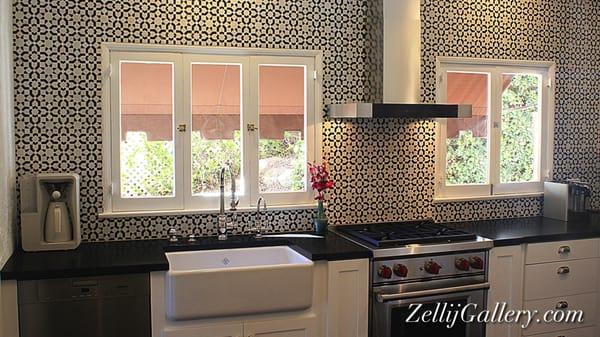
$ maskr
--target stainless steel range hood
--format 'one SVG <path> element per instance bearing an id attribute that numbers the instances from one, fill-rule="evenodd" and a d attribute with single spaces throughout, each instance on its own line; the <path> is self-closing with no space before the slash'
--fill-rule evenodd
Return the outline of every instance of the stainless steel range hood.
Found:
<path id="1" fill-rule="evenodd" d="M 444 104 L 426 104 L 420 103 L 421 65 L 421 33 L 420 0 L 383 0 L 384 26 L 384 60 L 383 75 L 384 103 L 371 103 L 357 102 L 329 105 L 329 116 L 333 118 L 421 118 L 425 119 L 436 118 L 464 118 L 472 116 L 472 105 Z"/>

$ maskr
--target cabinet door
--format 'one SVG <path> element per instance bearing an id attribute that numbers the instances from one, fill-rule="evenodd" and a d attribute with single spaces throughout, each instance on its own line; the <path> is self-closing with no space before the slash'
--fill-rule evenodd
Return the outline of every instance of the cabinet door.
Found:
<path id="1" fill-rule="evenodd" d="M 327 337 L 368 337 L 369 293 L 369 262 L 366 258 L 361 260 L 333 261 L 328 263 L 328 297 L 327 320 Z"/>
<path id="2" fill-rule="evenodd" d="M 489 261 L 489 275 L 490 289 L 488 293 L 488 309 L 493 311 L 496 305 L 501 305 L 506 302 L 506 309 L 518 310 L 522 308 L 523 304 L 523 297 L 522 293 L 523 287 L 524 259 L 523 246 L 494 247 L 490 252 Z M 487 337 L 514 337 L 521 336 L 521 331 L 520 324 L 486 324 Z"/>
<path id="3" fill-rule="evenodd" d="M 190 328 L 171 328 L 167 329 L 163 332 L 162 337 L 243 337 L 243 324 L 231 324 L 229 325 L 220 325 L 206 326 Z"/>
<path id="4" fill-rule="evenodd" d="M 316 337 L 316 320 L 313 316 L 308 318 L 275 320 L 260 322 L 250 322 L 244 324 L 244 332 L 246 337 Z"/>

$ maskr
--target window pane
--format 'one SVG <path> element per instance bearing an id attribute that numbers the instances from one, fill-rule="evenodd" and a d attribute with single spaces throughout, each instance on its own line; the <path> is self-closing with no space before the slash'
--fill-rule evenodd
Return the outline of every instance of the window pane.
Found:
<path id="1" fill-rule="evenodd" d="M 489 74 L 449 72 L 447 87 L 447 102 L 455 104 L 469 104 L 473 106 L 473 116 L 469 118 L 447 119 L 447 125 L 446 185 L 483 184 L 488 184 L 488 165 L 489 161 L 488 144 L 489 89 Z"/>
<path id="2" fill-rule="evenodd" d="M 283 66 L 261 65 L 259 69 L 259 134 L 259 189 L 260 193 L 305 191 L 306 163 L 305 125 L 306 99 L 305 66 Z"/>
<path id="3" fill-rule="evenodd" d="M 121 179 L 121 198 L 169 197 L 174 195 L 174 152 L 173 129 L 173 64 L 167 63 L 152 63 L 120 62 L 120 88 L 121 136 L 120 149 Z"/>
<path id="4" fill-rule="evenodd" d="M 538 75 L 526 74 L 502 74 L 503 83 L 502 110 L 501 168 L 500 177 L 502 183 L 527 182 L 540 179 L 534 174 L 536 161 L 536 138 L 535 133 L 537 121 L 541 113 L 540 97 L 541 87 L 541 80 Z"/>
<path id="5" fill-rule="evenodd" d="M 237 64 L 203 64 L 197 63 L 192 65 L 192 101 L 192 146 L 192 193 L 198 195 L 215 194 L 219 192 L 219 173 L 221 168 L 226 165 L 230 166 L 236 178 L 236 189 L 239 193 L 243 193 L 242 187 L 241 164 L 241 136 L 240 131 L 241 119 L 241 66 Z"/>

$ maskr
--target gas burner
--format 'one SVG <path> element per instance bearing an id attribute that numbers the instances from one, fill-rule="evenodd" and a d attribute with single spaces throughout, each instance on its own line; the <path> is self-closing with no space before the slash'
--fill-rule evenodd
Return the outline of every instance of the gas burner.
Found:
<path id="1" fill-rule="evenodd" d="M 391 223 L 365 224 L 345 226 L 338 226 L 337 230 L 352 237 L 360 240 L 376 248 L 382 248 L 415 244 L 444 243 L 473 240 L 477 239 L 476 235 L 460 230 L 447 227 L 433 222 L 429 220 L 421 221 L 399 222 Z"/>

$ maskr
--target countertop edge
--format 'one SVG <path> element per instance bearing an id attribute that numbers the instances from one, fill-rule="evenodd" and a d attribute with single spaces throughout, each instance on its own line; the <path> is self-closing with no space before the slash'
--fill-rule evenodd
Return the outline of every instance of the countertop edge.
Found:
<path id="1" fill-rule="evenodd" d="M 494 239 L 494 247 L 499 247 L 512 246 L 524 244 L 537 243 L 551 242 L 571 240 L 578 240 L 585 239 L 600 238 L 600 232 L 596 233 L 572 233 L 552 234 L 537 236 L 530 236 L 515 238 L 498 239 Z"/>
<path id="2" fill-rule="evenodd" d="M 235 242 L 211 242 L 194 246 L 170 246 L 166 240 L 159 239 L 151 240 L 132 241 L 129 243 L 142 245 L 150 243 L 153 247 L 154 257 L 147 261 L 135 262 L 136 258 L 129 258 L 124 262 L 96 267 L 85 267 L 75 266 L 71 268 L 61 266 L 54 269 L 44 270 L 43 265 L 44 259 L 56 252 L 25 252 L 18 248 L 11 256 L 0 272 L 0 280 L 14 280 L 19 281 L 77 277 L 90 277 L 94 276 L 144 273 L 169 270 L 169 264 L 165 253 L 179 251 L 229 249 L 259 247 L 279 245 L 288 246 L 312 261 L 333 261 L 369 258 L 373 255 L 371 251 L 345 239 L 341 247 L 337 241 L 340 237 L 334 233 L 327 234 L 333 236 L 327 240 L 334 241 L 323 241 L 316 245 L 309 239 L 302 240 L 294 239 L 277 239 L 261 241 Z M 67 258 L 71 252 L 76 256 L 83 253 L 79 251 L 64 251 L 56 258 Z M 93 251 L 106 242 L 101 243 L 87 243 L 86 251 Z M 126 241 L 108 243 L 119 243 L 127 245 Z M 23 259 L 33 259 L 24 263 Z M 27 265 L 33 266 L 28 269 Z M 41 260 L 36 260 L 37 256 Z"/>

